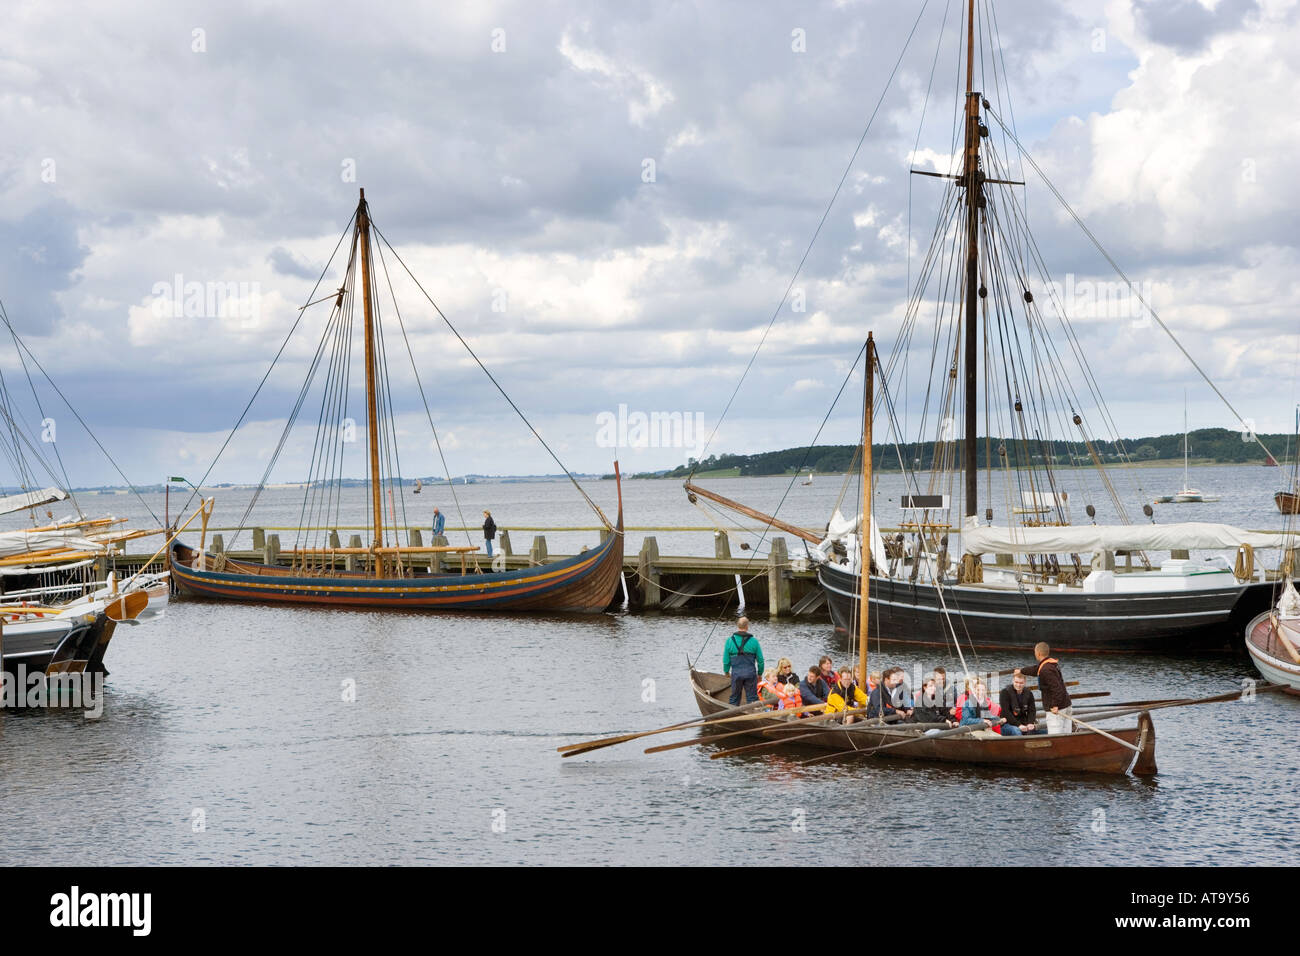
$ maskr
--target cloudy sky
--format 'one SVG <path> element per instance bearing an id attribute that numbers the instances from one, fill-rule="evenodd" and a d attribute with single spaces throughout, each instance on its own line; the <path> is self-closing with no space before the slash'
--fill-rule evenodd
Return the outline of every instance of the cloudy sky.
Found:
<path id="1" fill-rule="evenodd" d="M 869 327 L 887 351 L 896 334 L 946 186 L 908 168 L 948 169 L 958 61 L 956 0 L 643 3 L 370 3 L 353 16 L 290 3 L 12 4 L 0 45 L 0 296 L 18 333 L 135 482 L 203 473 L 298 315 L 365 188 L 374 219 L 436 301 L 573 470 L 606 471 L 615 452 L 600 439 L 600 414 L 619 410 L 700 414 L 711 431 L 784 293 L 883 90 L 886 98 L 795 285 L 804 309 L 785 303 L 710 451 L 752 451 L 795 446 L 812 438 Z M 1300 20 L 1296 0 L 1005 0 L 990 15 L 980 0 L 983 53 L 978 81 L 1035 159 L 1234 403 L 1263 430 L 1290 430 L 1296 393 L 1300 140 L 1292 99 L 1300 84 Z M 394 280 L 402 315 L 453 473 L 537 473 L 556 469 L 414 289 Z M 1077 315 L 1074 325 L 1121 433 L 1179 431 L 1186 388 L 1194 425 L 1237 425 L 1156 325 L 1129 317 Z M 311 308 L 211 481 L 255 481 L 284 423 L 327 315 Z M 1029 169 L 1025 171 L 1027 218 L 1054 278 L 1079 284 L 1116 278 Z M 48 385 L 38 385 L 38 412 L 11 343 L 0 362 L 16 411 L 33 428 L 51 417 L 74 484 L 118 480 Z M 407 474 L 441 473 L 404 347 L 392 340 L 394 402 Z M 625 468 L 672 467 L 696 448 L 623 449 Z M 170 308 L 190 284 L 237 294 L 220 308 Z M 273 477 L 302 478 L 311 435 L 295 434 Z M 822 440 L 852 441 L 858 413 L 846 403 Z M 916 352 L 903 399 L 920 401 L 929 352 Z"/>

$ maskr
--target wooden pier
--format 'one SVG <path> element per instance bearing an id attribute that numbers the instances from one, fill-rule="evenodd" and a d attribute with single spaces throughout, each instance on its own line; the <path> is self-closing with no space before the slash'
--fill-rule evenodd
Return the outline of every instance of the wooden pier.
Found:
<path id="1" fill-rule="evenodd" d="M 647 534 L 637 552 L 624 552 L 623 585 L 615 593 L 610 610 L 717 612 L 725 607 L 754 616 L 766 613 L 770 618 L 829 617 L 825 596 L 817 580 L 816 571 L 800 550 L 792 554 L 784 536 L 771 537 L 767 555 L 744 551 L 734 555 L 727 533 L 706 528 L 628 528 L 634 532 L 705 533 L 713 539 L 713 556 L 662 555 L 655 535 Z M 426 550 L 403 558 L 416 573 L 460 573 L 463 562 L 466 573 L 524 569 L 560 560 L 568 555 L 550 553 L 546 534 L 534 534 L 526 549 L 516 550 L 509 530 L 499 530 L 494 557 L 481 550 L 451 547 L 446 536 L 428 534 L 427 529 L 409 528 L 404 532 L 409 546 Z M 281 531 L 290 539 L 297 528 L 252 528 L 240 533 L 246 542 L 250 533 L 252 548 L 226 551 L 222 533 L 236 529 L 210 529 L 208 551 L 235 559 L 289 567 L 293 561 L 292 546 L 282 548 Z M 328 548 L 311 552 L 312 565 L 340 571 L 367 570 L 371 558 L 358 529 L 345 526 L 327 532 Z M 96 559 L 98 577 L 116 569 L 120 579 L 141 569 L 152 552 Z M 1122 572 L 1137 570 L 1132 554 L 1104 554 L 1102 566 Z M 520 538 L 537 531 L 600 533 L 601 541 L 608 532 L 598 528 L 514 528 Z M 1011 555 L 995 555 L 993 566 L 1036 573 L 1033 567 L 1015 562 Z M 1300 548 L 1289 554 L 1290 567 L 1300 566 Z M 1280 572 L 1264 570 L 1264 580 L 1275 580 Z M 164 570 L 162 560 L 154 560 L 149 570 Z M 1186 559 L 1189 553 L 1177 550 L 1171 556 Z M 186 543 L 197 545 L 197 537 Z"/>
<path id="2" fill-rule="evenodd" d="M 624 554 L 623 585 L 616 593 L 610 609 L 628 608 L 639 611 L 718 610 L 726 606 L 752 615 L 765 613 L 771 617 L 814 616 L 829 617 L 824 595 L 817 581 L 815 569 L 801 555 L 791 556 L 785 538 L 771 539 L 769 554 L 733 556 L 730 542 L 725 532 L 713 532 L 714 556 L 661 556 L 656 537 L 647 535 L 639 551 Z M 559 560 L 567 555 L 550 553 L 545 534 L 534 535 L 526 550 L 517 550 L 507 529 L 498 533 L 495 556 L 489 558 L 484 550 L 464 555 L 434 551 L 409 557 L 408 564 L 418 573 L 458 573 L 464 558 L 466 573 L 523 569 Z M 251 548 L 226 551 L 222 532 L 213 533 L 208 543 L 209 553 L 227 554 L 232 559 L 290 566 L 294 556 L 282 545 L 279 531 L 251 528 Z M 314 566 L 343 570 L 365 570 L 370 560 L 359 533 L 344 537 L 350 528 L 329 531 L 328 546 L 340 552 L 331 556 L 327 550 L 312 556 Z M 125 576 L 141 569 L 149 554 L 124 554 L 108 559 L 108 566 Z M 427 529 L 406 529 L 410 546 L 450 547 L 445 535 L 429 535 Z M 665 528 L 661 531 L 700 530 Z"/>

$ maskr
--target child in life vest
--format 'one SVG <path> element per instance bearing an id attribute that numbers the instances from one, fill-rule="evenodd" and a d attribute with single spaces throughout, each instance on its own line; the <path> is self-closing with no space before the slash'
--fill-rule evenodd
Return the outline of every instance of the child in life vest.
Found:
<path id="1" fill-rule="evenodd" d="M 765 670 L 762 678 L 758 685 L 759 698 L 771 709 L 778 709 L 784 707 L 785 691 L 785 685 L 779 682 L 777 678 L 777 672 L 775 668 Z"/>

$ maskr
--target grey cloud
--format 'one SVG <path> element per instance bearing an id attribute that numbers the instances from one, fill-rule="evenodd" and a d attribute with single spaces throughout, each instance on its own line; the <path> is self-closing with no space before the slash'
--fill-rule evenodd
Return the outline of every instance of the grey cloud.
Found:
<path id="1" fill-rule="evenodd" d="M 64 316 L 56 297 L 58 293 L 73 286 L 78 278 L 77 274 L 89 251 L 77 239 L 78 212 L 61 200 L 45 201 L 16 220 L 0 220 L 0 293 L 10 320 L 20 333 L 47 335 Z"/>
<path id="2" fill-rule="evenodd" d="M 287 249 L 278 246 L 269 253 L 268 259 L 277 273 L 304 279 L 315 279 L 320 272 L 307 264 L 302 263 Z"/>
<path id="3" fill-rule="evenodd" d="M 1196 0 L 1135 0 L 1134 12 L 1143 30 L 1153 41 L 1190 53 L 1197 52 L 1218 34 L 1239 28 L 1248 17 L 1259 10 L 1258 0 L 1221 0 L 1212 11 Z"/>

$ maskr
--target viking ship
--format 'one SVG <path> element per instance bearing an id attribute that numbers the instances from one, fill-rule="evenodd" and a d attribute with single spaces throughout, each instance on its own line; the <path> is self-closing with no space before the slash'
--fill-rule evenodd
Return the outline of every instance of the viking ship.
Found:
<path id="1" fill-rule="evenodd" d="M 965 84 L 954 107 L 952 168 L 909 170 L 943 185 L 931 244 L 919 262 L 903 321 L 882 372 L 877 404 L 892 444 L 874 452 L 901 472 L 906 486 L 897 527 L 882 535 L 878 512 L 875 524 L 834 513 L 824 531 L 803 529 L 836 630 L 850 635 L 859 616 L 860 568 L 874 578 L 870 608 L 879 640 L 942 647 L 945 609 L 959 611 L 962 634 L 981 649 L 1026 649 L 1045 639 L 1060 651 L 1180 652 L 1234 647 L 1246 621 L 1269 605 L 1271 587 L 1258 550 L 1294 547 L 1294 539 L 1210 523 L 1157 524 L 1138 467 L 1113 477 L 1104 457 L 1133 462 L 1097 386 L 1070 313 L 1082 307 L 1066 302 L 1028 228 L 1024 174 L 1032 169 L 1080 226 L 1084 225 L 1015 134 L 991 4 L 982 5 L 982 24 L 970 0 L 964 25 Z M 1069 506 L 1081 496 L 1064 487 L 1076 466 L 1095 470 L 1097 502 L 1086 502 L 1088 524 L 1074 524 Z M 920 413 L 913 403 L 910 428 L 902 421 L 903 391 L 920 376 L 928 383 Z M 1121 271 L 1136 316 L 1174 335 Z M 857 563 L 859 535 L 871 541 L 867 565 Z M 687 480 L 687 494 L 727 503 Z M 1097 523 L 1098 505 L 1110 509 L 1113 524 Z M 976 37 L 989 40 L 989 51 L 976 60 Z M 1114 260 L 1085 226 L 1086 235 L 1113 266 Z M 992 91 L 975 89 L 976 75 L 992 80 Z M 1195 559 L 1196 549 L 1234 553 Z M 1206 378 L 1238 420 L 1243 418 Z M 1141 516 L 1131 512 L 1135 500 L 1143 503 Z"/>
<path id="2" fill-rule="evenodd" d="M 400 476 L 384 330 L 377 293 L 381 283 L 392 290 L 383 249 L 405 269 L 400 257 L 374 224 L 362 189 L 353 221 L 344 278 L 336 294 L 313 302 L 332 302 L 312 367 L 279 445 L 282 449 L 319 367 L 327 367 L 309 479 L 304 485 L 303 524 L 286 563 L 235 560 L 228 547 L 209 553 L 206 534 L 213 501 L 207 498 L 191 518 L 202 517 L 198 548 L 176 542 L 170 552 L 173 579 L 180 594 L 216 599 L 269 603 L 467 611 L 602 612 L 610 605 L 621 576 L 624 545 L 621 484 L 615 462 L 618 509 L 616 521 L 610 522 L 567 470 L 563 470 L 604 526 L 601 543 L 587 551 L 530 568 L 506 570 L 500 557 L 490 571 L 479 567 L 478 545 L 424 544 L 413 541 L 409 529 L 406 543 L 399 543 L 400 532 L 385 523 L 385 503 L 393 526 L 400 510 L 404 515 L 406 482 Z M 361 299 L 364 355 L 369 544 L 343 546 L 335 533 L 312 523 L 317 517 L 337 523 L 341 505 L 343 446 L 350 440 L 345 425 L 356 299 Z M 428 301 L 539 440 L 539 436 L 426 292 Z M 405 341 L 420 395 L 428 407 L 410 343 Z M 254 504 L 275 465 L 274 455 L 254 496 Z M 445 558 L 459 559 L 459 569 L 442 570 Z M 378 250 L 383 276 L 376 272 L 371 250 Z M 399 309 L 393 306 L 403 340 L 407 337 Z M 450 473 L 446 485 L 456 495 Z M 246 524 L 251 504 L 239 528 Z"/>
<path id="3" fill-rule="evenodd" d="M 1157 773 L 1155 728 L 1150 713 L 1139 711 L 1137 727 L 1108 730 L 1106 735 L 1084 730 L 1064 734 L 1005 736 L 983 731 L 951 736 L 927 735 L 922 728 L 897 725 L 820 723 L 808 726 L 798 718 L 783 717 L 777 712 L 767 719 L 754 721 L 749 736 L 792 747 L 801 747 L 851 757 L 856 752 L 871 752 L 876 757 L 914 761 L 982 765 L 1029 772 L 1060 771 L 1147 776 Z M 724 675 L 691 670 L 691 685 L 701 716 L 710 717 L 727 709 L 730 679 Z"/>

